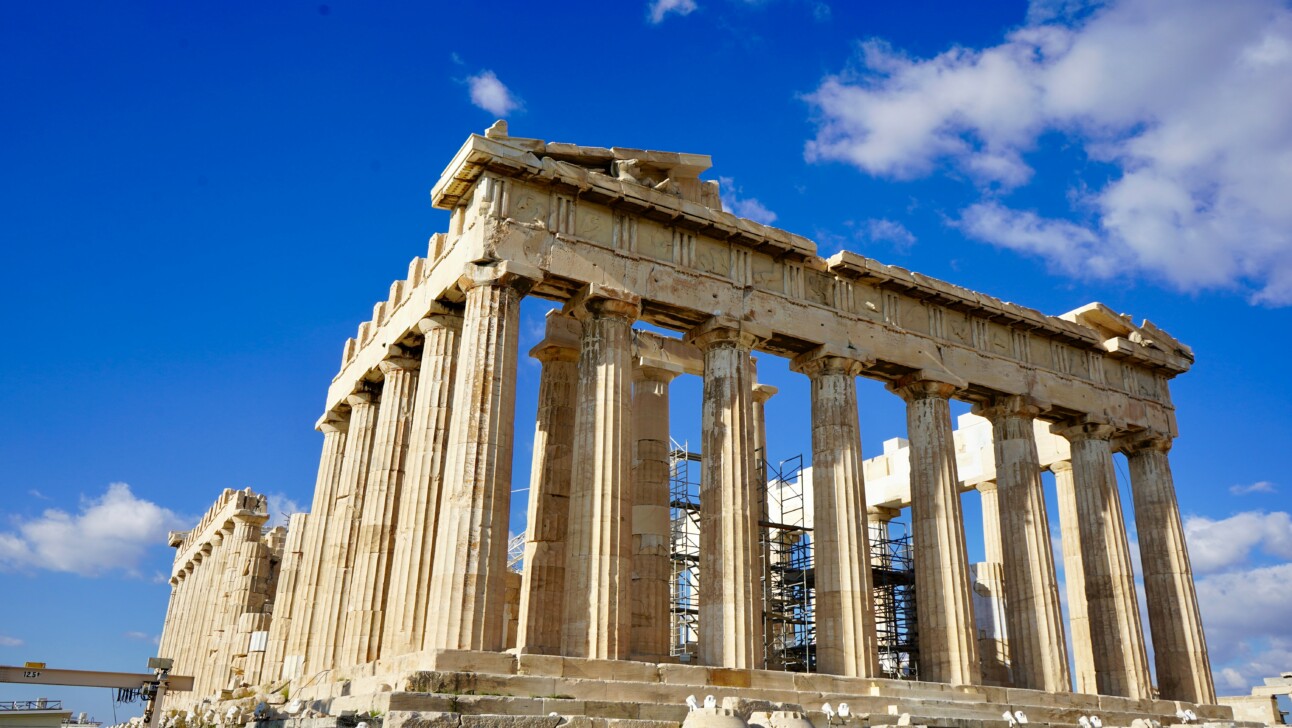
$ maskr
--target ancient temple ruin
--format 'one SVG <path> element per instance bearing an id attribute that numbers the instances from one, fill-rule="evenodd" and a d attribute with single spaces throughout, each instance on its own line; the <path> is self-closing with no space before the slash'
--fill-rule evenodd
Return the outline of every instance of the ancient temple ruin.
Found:
<path id="1" fill-rule="evenodd" d="M 200 680 L 189 702 L 251 694 L 313 700 L 317 709 L 439 710 L 438 697 L 488 691 L 531 701 L 508 708 L 533 715 L 591 709 L 593 699 L 637 706 L 617 717 L 678 722 L 687 692 L 707 691 L 817 706 L 824 695 L 860 710 L 1000 721 L 1000 706 L 1025 707 L 1036 722 L 1072 723 L 1077 713 L 1171 721 L 1183 705 L 1210 719 L 1232 718 L 1216 700 L 1168 456 L 1177 429 L 1168 383 L 1193 363 L 1191 350 L 1147 321 L 1137 324 L 1097 303 L 1054 317 L 845 251 L 823 259 L 811 240 L 723 212 L 708 156 L 554 143 L 509 136 L 501 124 L 463 144 L 431 192 L 435 206 L 452 212 L 449 232 L 436 235 L 346 346 L 317 425 L 324 439 L 312 509 L 293 517 L 286 535 L 259 536 L 264 508 L 228 492 L 195 529 L 171 540 L 178 550 L 162 652 Z M 768 660 L 765 581 L 766 433 L 762 405 L 776 391 L 756 381 L 752 354 L 786 357 L 810 383 L 813 674 L 790 674 Z M 676 653 L 671 482 L 677 463 L 669 426 L 670 382 L 682 374 L 704 378 L 696 519 L 694 655 Z M 902 508 L 910 509 L 910 557 L 918 630 L 918 681 L 883 679 L 875 591 L 880 555 L 870 553 L 874 530 Z M 989 564 L 974 573 L 999 591 L 1000 643 L 981 649 L 960 502 L 965 487 L 983 492 Z M 542 363 L 536 423 L 514 421 L 520 301 L 530 295 L 560 302 L 532 356 Z M 907 406 L 907 438 L 863 465 L 856 384 L 858 376 L 880 380 Z M 515 428 L 536 428 L 522 574 L 507 568 Z M 1113 460 L 1116 451 L 1128 457 L 1157 680 L 1152 684 Z M 1057 478 L 1071 621 L 1062 618 L 1041 470 Z M 1000 650 L 1009 680 L 985 674 L 979 649 Z M 973 403 L 976 415 L 953 437 L 952 398 Z M 638 321 L 675 333 L 671 336 L 633 328 Z"/>

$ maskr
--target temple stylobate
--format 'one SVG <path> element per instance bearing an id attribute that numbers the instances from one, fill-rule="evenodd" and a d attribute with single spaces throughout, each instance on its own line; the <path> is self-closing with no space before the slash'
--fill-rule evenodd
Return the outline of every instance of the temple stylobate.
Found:
<path id="1" fill-rule="evenodd" d="M 1216 701 L 1168 455 L 1177 428 L 1167 382 L 1193 363 L 1191 350 L 1147 321 L 1138 325 L 1096 303 L 1057 318 L 847 252 L 821 259 L 812 241 L 723 212 L 707 156 L 553 143 L 509 136 L 502 122 L 462 145 L 431 194 L 435 206 L 452 212 L 448 234 L 437 234 L 346 346 L 317 427 L 325 435 L 311 513 L 296 516 L 271 555 L 276 593 L 236 661 L 238 613 L 220 612 L 220 639 L 189 639 L 214 628 L 201 609 L 188 609 L 189 581 L 227 562 L 225 542 L 257 542 L 238 524 L 259 522 L 218 502 L 199 529 L 172 537 L 179 550 L 163 646 L 175 652 L 176 671 L 201 673 L 218 644 L 224 672 L 198 683 L 216 689 L 285 684 L 307 693 L 327 680 L 391 677 L 427 669 L 531 674 L 601 663 L 610 681 L 639 669 L 664 683 L 665 667 L 682 662 L 747 687 L 773 665 L 766 646 L 788 632 L 769 618 L 768 573 L 782 562 L 769 555 L 765 401 L 777 391 L 757 379 L 754 355 L 784 357 L 810 384 L 811 461 L 811 656 L 804 668 L 885 696 L 881 636 L 891 620 L 877 609 L 874 533 L 908 507 L 919 681 L 987 691 L 994 685 L 1040 692 L 1118 696 L 1152 716 L 1174 701 L 1205 706 Z M 703 379 L 694 547 L 685 567 L 698 586 L 690 652 L 679 653 L 678 499 L 670 492 L 680 453 L 670 439 L 670 385 L 680 375 Z M 983 492 L 985 538 L 1007 630 L 1007 678 L 984 674 L 960 498 L 967 486 Z M 862 460 L 857 377 L 882 381 L 907 406 L 907 441 L 877 461 Z M 528 353 L 541 364 L 536 423 L 516 421 L 520 303 L 530 296 L 557 301 L 542 341 Z M 534 449 L 520 574 L 508 567 L 513 445 L 532 425 Z M 1113 458 L 1120 451 L 1129 462 L 1157 682 L 1153 687 Z M 1062 613 L 1043 480 L 1044 470 L 1054 473 L 1063 538 L 1069 617 Z M 981 433 L 972 477 L 967 477 L 962 433 L 952 429 L 951 399 L 973 403 Z M 641 331 L 638 322 L 677 334 Z M 241 589 L 237 573 L 220 582 Z"/>

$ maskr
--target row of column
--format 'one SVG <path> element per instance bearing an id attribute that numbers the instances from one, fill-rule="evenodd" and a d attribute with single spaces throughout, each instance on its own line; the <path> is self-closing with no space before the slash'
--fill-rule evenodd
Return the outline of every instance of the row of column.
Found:
<path id="1" fill-rule="evenodd" d="M 305 663 L 319 669 L 418 648 L 504 649 L 503 622 L 519 305 L 532 280 L 482 265 L 467 279 L 461 324 L 447 313 L 422 323 L 427 340 L 420 362 L 397 356 L 382 364 L 382 388 L 352 395 L 348 423 L 323 426 L 326 434 L 318 490 L 330 504 L 327 518 L 310 519 L 306 541 L 326 548 L 323 562 L 304 568 L 321 593 L 347 598 L 298 600 L 293 625 L 309 625 L 311 639 L 294 642 Z M 667 383 L 677 371 L 632 361 L 632 330 L 641 301 L 623 292 L 592 288 L 566 306 L 580 324 L 546 340 L 534 353 L 543 362 L 518 639 L 520 650 L 610 659 L 663 656 L 668 647 Z M 732 667 L 757 667 L 761 656 L 757 480 L 751 353 L 763 335 L 748 323 L 714 318 L 687 334 L 704 358 L 701 520 L 701 662 Z M 857 352 L 821 349 L 795 359 L 795 368 L 812 379 L 819 667 L 843 676 L 877 673 L 855 378 L 866 362 Z M 969 685 L 979 680 L 949 404 L 959 383 L 921 374 L 892 386 L 907 401 L 922 677 Z M 1031 421 L 1040 410 L 1018 397 L 991 406 L 999 471 L 1009 628 L 1024 686 L 1067 690 L 1067 666 Z M 1090 425 L 1064 431 L 1073 443 L 1073 467 L 1088 619 L 1098 692 L 1147 697 L 1148 682 L 1125 541 L 1106 432 Z M 1177 527 L 1143 524 L 1141 535 L 1157 527 L 1164 556 L 1154 568 L 1149 611 L 1165 624 L 1158 673 L 1190 676 L 1166 685 L 1192 685 L 1202 701 L 1208 680 L 1182 537 L 1163 449 L 1144 445 L 1132 451 L 1146 513 L 1173 517 Z M 1188 591 L 1183 608 L 1167 609 L 1162 595 Z"/>
<path id="2" fill-rule="evenodd" d="M 1180 516 L 1166 455 L 1171 439 L 1151 432 L 1117 439 L 1115 429 L 1103 423 L 1085 421 L 1051 428 L 1070 442 L 1072 460 L 1053 463 L 1060 518 L 1076 685 L 1078 692 L 1147 698 L 1152 692 L 1133 572 L 1112 457 L 1114 450 L 1124 451 L 1128 458 L 1160 697 L 1213 704 L 1215 696 Z M 1007 397 L 978 410 L 992 422 L 997 476 L 994 489 L 983 493 L 985 538 L 989 561 L 998 561 L 1004 568 L 1005 608 L 1015 686 L 1051 691 L 1067 691 L 1071 684 L 1033 422 L 1043 409 L 1024 397 Z"/>

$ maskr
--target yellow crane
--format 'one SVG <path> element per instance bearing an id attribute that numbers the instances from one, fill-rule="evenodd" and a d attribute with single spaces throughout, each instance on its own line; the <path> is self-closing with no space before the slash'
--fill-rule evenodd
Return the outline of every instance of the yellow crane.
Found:
<path id="1" fill-rule="evenodd" d="M 26 663 L 23 667 L 9 666 L 0 666 L 0 682 L 28 684 L 57 685 L 87 687 L 101 687 L 136 690 L 145 698 L 144 725 L 148 728 L 156 728 L 159 719 L 162 700 L 167 690 L 193 690 L 194 677 L 169 675 L 174 661 L 168 658 L 150 658 L 147 664 L 152 673 L 128 673 L 46 668 L 44 663 Z"/>

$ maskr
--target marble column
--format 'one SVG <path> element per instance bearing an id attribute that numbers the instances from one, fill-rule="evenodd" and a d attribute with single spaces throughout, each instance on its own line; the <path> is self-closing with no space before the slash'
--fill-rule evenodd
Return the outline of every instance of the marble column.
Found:
<path id="1" fill-rule="evenodd" d="M 389 593 L 381 651 L 382 657 L 422 650 L 428 620 L 435 617 L 428 600 L 435 546 L 434 535 L 440 511 L 443 469 L 447 451 L 454 377 L 462 322 L 461 315 L 443 305 L 435 304 L 430 314 L 416 325 L 423 339 L 413 412 L 413 418 L 399 507 Z"/>
<path id="2" fill-rule="evenodd" d="M 547 314 L 546 337 L 529 353 L 543 365 L 540 378 L 529 495 L 526 539 L 519 605 L 517 645 L 521 653 L 560 654 L 563 632 L 567 537 L 580 345 L 582 324 L 556 310 Z"/>
<path id="3" fill-rule="evenodd" d="M 689 332 L 685 338 L 703 351 L 704 373 L 702 412 L 702 449 L 703 453 L 700 516 L 699 661 L 706 665 L 746 669 L 762 667 L 763 629 L 759 549 L 760 486 L 754 452 L 752 398 L 753 381 L 750 357 L 753 347 L 768 334 L 749 322 L 713 318 Z"/>
<path id="4" fill-rule="evenodd" d="M 1054 431 L 1070 441 L 1077 506 L 1077 521 L 1080 533 L 1086 598 L 1098 694 L 1136 698 L 1151 698 L 1151 687 L 1128 544 L 1110 445 L 1114 430 L 1110 425 L 1093 422 L 1083 422 L 1066 426 L 1054 425 Z"/>
<path id="5" fill-rule="evenodd" d="M 347 606 L 346 596 L 350 583 L 358 521 L 361 517 L 375 429 L 378 397 L 366 388 L 347 397 L 351 411 L 334 506 L 326 528 L 327 538 L 321 545 L 324 560 L 311 632 L 308 638 L 310 646 L 306 664 L 306 672 L 317 672 L 338 667 Z"/>
<path id="6" fill-rule="evenodd" d="M 1172 442 L 1170 437 L 1155 433 L 1144 433 L 1122 440 L 1122 449 L 1127 453 L 1150 627 L 1153 640 L 1157 682 L 1161 699 L 1214 705 L 1216 696 L 1187 547 L 1168 457 Z"/>
<path id="7" fill-rule="evenodd" d="M 660 360 L 638 360 L 634 369 L 633 404 L 633 472 L 633 642 L 631 652 L 632 658 L 653 662 L 664 662 L 670 653 L 670 580 L 672 572 L 670 533 L 670 382 L 681 373 L 680 365 Z"/>
<path id="8" fill-rule="evenodd" d="M 594 289 L 571 306 L 583 325 L 575 410 L 574 451 L 569 509 L 562 655 L 600 659 L 627 659 L 631 650 L 633 553 L 632 548 L 632 326 L 640 312 L 640 299 L 632 294 Z"/>
<path id="9" fill-rule="evenodd" d="M 967 557 L 949 401 L 957 385 L 917 375 L 892 384 L 893 390 L 906 401 L 911 472 L 910 476 L 912 533 L 919 631 L 919 673 L 922 680 L 955 684 L 979 684 L 981 679 Z"/>
<path id="10" fill-rule="evenodd" d="M 323 576 L 326 572 L 324 554 L 333 518 L 348 429 L 348 410 L 344 416 L 338 413 L 327 413 L 315 427 L 323 433 L 324 438 L 310 515 L 307 521 L 299 580 L 304 596 L 295 602 L 283 658 L 281 678 L 294 678 L 301 674 L 309 652 L 317 650 L 312 639 L 316 612 L 320 602 L 320 588 Z"/>
<path id="11" fill-rule="evenodd" d="M 767 464 L 770 460 L 768 451 L 765 406 L 772 396 L 778 392 L 778 388 L 767 384 L 756 383 L 751 394 L 754 433 L 753 439 L 757 460 L 756 465 L 763 483 L 768 479 Z"/>
<path id="12" fill-rule="evenodd" d="M 438 611 L 426 634 L 428 648 L 500 651 L 505 648 L 506 573 L 520 301 L 532 286 L 534 278 L 521 276 L 504 265 L 472 267 L 464 277 L 465 307 L 449 434 L 449 449 L 436 534 L 436 548 L 428 603 Z"/>
<path id="13" fill-rule="evenodd" d="M 383 378 L 380 403 L 374 430 L 372 453 L 354 551 L 352 578 L 346 595 L 349 603 L 341 665 L 364 664 L 378 659 L 384 625 L 386 598 L 390 583 L 391 561 L 404 473 L 404 465 L 410 438 L 419 359 L 408 355 L 399 347 L 392 347 L 387 356 L 379 365 Z"/>
<path id="14" fill-rule="evenodd" d="M 305 538 L 310 518 L 309 513 L 294 513 L 289 516 L 286 539 L 283 547 L 275 592 L 270 596 L 273 601 L 269 631 L 260 682 L 270 682 L 279 680 L 283 670 L 286 646 L 294 616 L 299 610 L 298 605 L 300 601 L 313 598 L 313 594 L 306 592 L 301 580 Z"/>
<path id="15" fill-rule="evenodd" d="M 796 358 L 791 366 L 811 379 L 813 526 L 817 668 L 822 673 L 854 677 L 878 676 L 878 648 L 874 621 L 869 534 L 862 463 L 856 380 L 866 363 L 847 351 L 838 354 L 831 348 L 821 347 Z"/>
<path id="16" fill-rule="evenodd" d="M 984 561 L 991 563 L 1003 563 L 1003 552 L 998 485 L 996 481 L 985 481 L 977 485 L 976 490 L 980 493 L 983 528 L 984 550 Z"/>
<path id="17" fill-rule="evenodd" d="M 1014 396 L 1000 399 L 980 413 L 992 422 L 1000 518 L 995 535 L 1000 545 L 1003 568 L 1008 645 L 1015 687 L 1054 692 L 1068 692 L 1071 686 L 1059 595 L 1033 421 L 1042 408 L 1028 398 Z"/>
<path id="18" fill-rule="evenodd" d="M 1054 462 L 1048 467 L 1055 477 L 1056 491 L 1056 503 L 1059 516 L 1061 543 L 1064 566 L 1064 578 L 1068 604 L 1068 631 L 1071 641 L 1072 675 L 1076 692 L 1086 694 L 1098 694 L 1090 627 L 1086 600 L 1085 583 L 1075 481 L 1071 461 Z"/>

